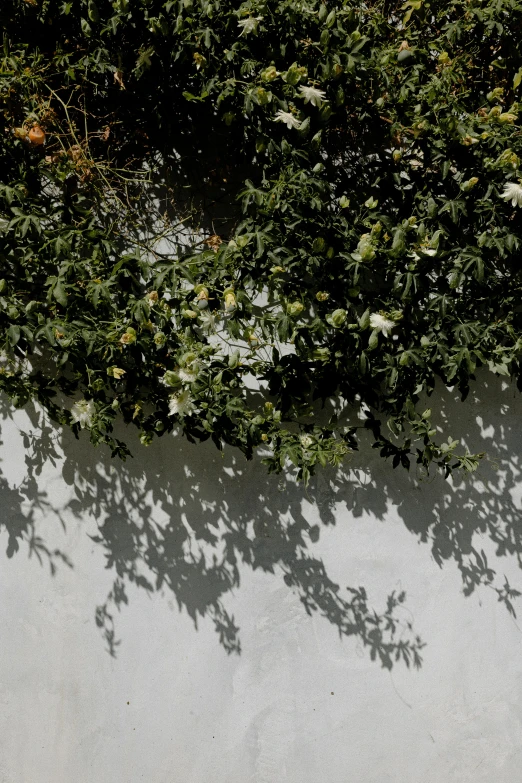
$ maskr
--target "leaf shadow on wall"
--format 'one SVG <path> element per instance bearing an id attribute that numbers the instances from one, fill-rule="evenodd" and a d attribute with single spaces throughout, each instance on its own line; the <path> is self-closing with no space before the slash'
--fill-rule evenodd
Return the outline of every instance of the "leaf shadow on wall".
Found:
<path id="1" fill-rule="evenodd" d="M 209 444 L 193 446 L 180 438 L 164 438 L 145 449 L 130 438 L 135 458 L 123 463 L 112 460 L 101 450 L 94 450 L 83 437 L 78 443 L 69 432 L 61 433 L 34 411 L 28 411 L 33 425 L 24 432 L 26 477 L 17 490 L 0 478 L 0 500 L 3 510 L 0 526 L 8 531 L 8 556 L 13 556 L 22 540 L 42 559 L 48 558 L 53 574 L 59 562 L 74 567 L 64 552 L 46 546 L 37 529 L 54 512 L 64 527 L 71 514 L 80 521 L 96 520 L 98 531 L 91 539 L 103 550 L 107 566 L 114 574 L 113 587 L 94 615 L 111 655 L 118 653 L 117 616 L 129 600 L 129 584 L 151 593 L 173 594 L 180 610 L 185 610 L 197 626 L 205 616 L 213 622 L 221 644 L 230 653 L 240 653 L 240 631 L 226 607 L 227 593 L 240 589 L 242 566 L 278 575 L 299 597 L 306 612 L 323 616 L 344 637 L 354 636 L 383 667 L 391 668 L 397 661 L 420 667 L 422 643 L 407 612 L 404 592 L 391 592 L 382 611 L 375 611 L 363 586 L 342 587 L 331 579 L 322 560 L 313 553 L 323 526 L 348 524 L 367 515 L 385 522 L 391 506 L 421 545 L 429 546 L 439 567 L 452 560 L 459 567 L 466 596 L 482 585 L 493 590 L 513 615 L 518 591 L 495 572 L 504 556 L 522 566 L 522 527 L 518 497 L 521 466 L 517 451 L 522 403 L 511 389 L 503 389 L 497 378 L 475 390 L 475 399 L 456 404 L 451 393 L 442 393 L 433 419 L 475 451 L 488 451 L 489 459 L 471 479 L 446 482 L 440 476 L 423 481 L 414 471 L 395 470 L 364 444 L 344 473 L 321 472 L 307 489 L 266 474 L 264 467 L 230 451 L 223 457 Z M 60 468 L 70 495 L 64 507 L 55 507 L 40 478 L 49 461 Z M 311 523 L 303 509 L 303 498 L 314 505 L 320 524 Z M 477 416 L 496 423 L 483 431 Z M 490 564 L 485 550 L 494 546 L 496 556 Z M 5 405 L 4 418 L 11 414 Z"/>
<path id="2" fill-rule="evenodd" d="M 381 612 L 375 611 L 363 586 L 341 587 L 330 578 L 322 560 L 312 553 L 320 534 L 319 526 L 308 521 L 302 511 L 304 488 L 268 475 L 264 467 L 231 452 L 223 458 L 210 443 L 193 446 L 181 438 L 161 439 L 146 450 L 131 439 L 134 458 L 123 463 L 109 458 L 101 449 L 95 450 L 83 437 L 79 443 L 69 432 L 59 432 L 34 410 L 29 411 L 33 425 L 23 430 L 26 476 L 16 491 L 4 479 L 0 489 L 0 502 L 9 497 L 12 510 L 0 523 L 18 543 L 38 539 L 41 550 L 45 544 L 35 533 L 39 523 L 47 526 L 52 513 L 65 528 L 71 514 L 83 524 L 96 519 L 98 532 L 90 538 L 103 550 L 107 568 L 114 572 L 114 582 L 105 602 L 97 607 L 95 618 L 111 655 L 116 656 L 119 643 L 116 627 L 117 614 L 129 601 L 129 584 L 151 593 L 173 594 L 180 610 L 185 610 L 197 626 L 205 616 L 213 622 L 221 644 L 230 653 L 241 652 L 239 629 L 226 607 L 226 594 L 240 587 L 241 565 L 277 575 L 300 597 L 305 612 L 321 614 L 343 636 L 353 636 L 387 669 L 398 661 L 420 667 L 423 643 L 414 631 L 402 592 L 391 592 Z M 61 467 L 63 479 L 70 491 L 65 505 L 52 507 L 51 490 L 42 489 L 49 460 Z M 324 488 L 306 493 L 308 500 L 318 504 L 322 524 L 334 525 L 333 495 Z M 53 574 L 57 557 L 74 566 L 59 550 L 46 549 Z"/>

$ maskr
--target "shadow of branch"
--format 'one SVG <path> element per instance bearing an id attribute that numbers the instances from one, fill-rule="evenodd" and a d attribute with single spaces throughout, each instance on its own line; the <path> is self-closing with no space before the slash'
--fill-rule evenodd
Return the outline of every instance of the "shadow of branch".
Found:
<path id="1" fill-rule="evenodd" d="M 452 560 L 459 568 L 466 596 L 482 585 L 495 590 L 498 598 L 514 616 L 519 591 L 496 572 L 499 557 L 512 558 L 522 567 L 522 528 L 520 520 L 517 410 L 513 408 L 512 391 L 503 390 L 494 378 L 477 405 L 457 403 L 449 392 L 440 394 L 439 421 L 473 450 L 487 451 L 490 456 L 479 476 L 447 482 L 394 471 L 364 443 L 345 473 L 323 472 L 305 489 L 267 475 L 257 462 L 248 463 L 231 452 L 224 459 L 205 445 L 192 446 L 181 439 L 159 440 L 146 450 L 135 442 L 130 447 L 137 458 L 121 463 L 57 430 L 35 411 L 30 411 L 31 425 L 24 433 L 26 476 L 17 489 L 0 477 L 0 495 L 3 511 L 1 525 L 8 533 L 7 555 L 11 557 L 25 540 L 31 553 L 49 561 L 53 574 L 58 561 L 73 565 L 61 551 L 48 549 L 36 529 L 36 521 L 53 513 L 61 520 L 70 513 L 77 519 L 96 518 L 98 530 L 92 539 L 103 551 L 107 568 L 114 572 L 114 582 L 105 600 L 96 610 L 96 620 L 112 656 L 118 652 L 117 615 L 128 603 L 129 584 L 149 593 L 172 594 L 180 610 L 188 613 L 196 627 L 204 617 L 212 620 L 221 645 L 230 653 L 240 653 L 239 627 L 226 608 L 226 595 L 240 587 L 242 567 L 279 575 L 290 589 L 297 593 L 308 615 L 317 614 L 335 627 L 341 637 L 355 637 L 382 666 L 390 669 L 397 661 L 419 668 L 423 645 L 405 611 L 405 592 L 391 592 L 382 611 L 373 609 L 364 586 L 342 587 L 330 578 L 323 562 L 314 555 L 314 546 L 321 534 L 321 526 L 309 523 L 302 511 L 303 498 L 314 504 L 322 525 L 333 525 L 344 516 L 340 509 L 347 508 L 351 518 L 367 513 L 384 521 L 392 503 L 407 529 L 430 549 L 439 567 Z M 63 512 L 58 512 L 41 486 L 42 472 L 49 462 L 62 468 L 62 477 L 72 493 Z M 492 396 L 499 414 L 494 429 L 484 430 L 477 412 L 492 410 Z M 487 546 L 496 550 L 492 561 Z"/>

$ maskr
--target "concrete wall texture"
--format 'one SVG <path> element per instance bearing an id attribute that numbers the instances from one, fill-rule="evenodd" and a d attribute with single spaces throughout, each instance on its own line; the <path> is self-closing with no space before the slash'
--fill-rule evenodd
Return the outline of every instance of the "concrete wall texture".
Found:
<path id="1" fill-rule="evenodd" d="M 489 453 L 472 480 L 423 479 L 414 471 L 394 470 L 368 447 L 355 454 L 341 475 L 323 471 L 307 490 L 266 474 L 259 464 L 170 436 L 145 449 L 134 445 L 135 458 L 123 464 L 46 424 L 36 412 L 2 410 L 0 502 L 0 783 L 439 783 L 467 781 L 505 783 L 518 780 L 522 763 L 522 635 L 516 615 L 522 603 L 514 591 L 522 586 L 521 463 L 520 457 L 522 400 L 512 388 L 490 375 L 462 404 L 445 392 L 433 405 L 435 421 L 474 449 Z"/>

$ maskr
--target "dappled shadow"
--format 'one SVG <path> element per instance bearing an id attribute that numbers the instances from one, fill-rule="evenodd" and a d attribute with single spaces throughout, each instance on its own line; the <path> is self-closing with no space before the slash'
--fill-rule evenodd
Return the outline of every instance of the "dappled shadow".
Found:
<path id="1" fill-rule="evenodd" d="M 354 636 L 367 648 L 372 658 L 389 668 L 400 659 L 408 665 L 420 666 L 422 642 L 415 634 L 407 612 L 402 609 L 405 593 L 391 593 L 382 612 L 375 611 L 363 586 L 341 587 L 329 577 L 323 562 L 312 553 L 320 534 L 319 526 L 311 524 L 302 512 L 303 488 L 268 475 L 261 466 L 233 453 L 223 459 L 209 443 L 193 447 L 180 437 L 160 440 L 146 450 L 137 443 L 130 444 L 137 457 L 122 464 L 86 443 L 77 443 L 69 432 L 60 433 L 42 419 L 37 421 L 33 412 L 33 426 L 24 430 L 26 477 L 23 483 L 24 500 L 30 504 L 31 490 L 41 503 L 51 504 L 51 497 L 38 488 L 47 464 L 63 447 L 62 478 L 70 488 L 69 499 L 59 512 L 64 519 L 72 513 L 79 520 L 97 519 L 98 532 L 91 538 L 104 552 L 107 568 L 114 572 L 114 582 L 105 602 L 96 609 L 96 621 L 106 641 L 109 652 L 115 656 L 118 646 L 116 615 L 128 601 L 129 584 L 151 593 L 173 594 L 180 610 L 185 610 L 197 625 L 204 616 L 213 620 L 220 642 L 229 653 L 240 653 L 240 632 L 225 604 L 226 594 L 240 587 L 241 565 L 277 575 L 300 596 L 305 612 L 320 614 L 344 636 Z M 317 498 L 324 524 L 334 524 L 333 497 L 323 476 L 321 488 L 307 496 Z M 20 515 L 27 519 L 27 511 L 19 504 Z"/>
<path id="2" fill-rule="evenodd" d="M 115 647 L 114 611 L 127 601 L 125 585 L 130 582 L 150 592 L 165 589 L 173 593 L 179 607 L 185 609 L 195 622 L 206 615 L 212 619 L 221 643 L 228 652 L 240 652 L 239 630 L 222 601 L 226 593 L 240 586 L 240 564 L 271 573 L 280 573 L 288 586 L 297 591 L 308 614 L 319 612 L 345 636 L 355 635 L 384 666 L 390 667 L 397 658 L 419 666 L 422 644 L 399 609 L 406 596 L 391 594 L 382 614 L 374 611 L 363 588 L 342 589 L 329 578 L 322 561 L 311 554 L 310 545 L 319 538 L 319 529 L 308 522 L 302 511 L 303 488 L 288 483 L 279 488 L 277 479 L 260 470 L 260 466 L 233 454 L 224 459 L 205 445 L 194 447 L 182 440 L 169 438 L 155 444 L 147 453 L 122 465 L 102 460 L 92 450 L 76 461 L 78 451 L 67 444 L 63 475 L 76 493 L 69 507 L 78 518 L 91 513 L 99 520 L 99 533 L 92 539 L 104 550 L 107 564 L 117 576 L 106 603 L 97 610 L 97 619 L 113 655 Z M 327 495 L 320 500 L 325 519 L 335 520 Z"/>
<path id="3" fill-rule="evenodd" d="M 50 511 L 54 515 L 55 511 L 45 491 L 40 488 L 37 479 L 39 471 L 31 455 L 33 438 L 25 436 L 24 445 L 27 450 L 27 473 L 19 486 L 12 487 L 2 473 L 0 464 L 0 533 L 5 531 L 7 535 L 6 556 L 11 559 L 22 547 L 26 548 L 29 557 L 35 556 L 42 565 L 47 564 L 53 576 L 59 564 L 73 567 L 68 555 L 59 549 L 47 547 L 46 541 L 37 531 L 37 517 L 46 516 Z M 41 438 L 39 448 L 48 455 L 47 460 L 54 460 L 58 455 L 51 439 L 47 438 L 50 428 L 44 425 L 40 434 Z M 0 440 L 0 448 L 8 453 L 9 444 Z M 58 513 L 58 520 L 63 524 Z"/>
<path id="4" fill-rule="evenodd" d="M 205 616 L 213 620 L 220 642 L 229 653 L 240 653 L 240 629 L 226 607 L 226 595 L 240 587 L 243 566 L 277 575 L 299 596 L 306 612 L 323 616 L 344 637 L 356 637 L 383 666 L 390 668 L 397 660 L 420 666 L 422 645 L 405 610 L 405 593 L 391 593 L 383 610 L 375 611 L 363 586 L 342 587 L 332 580 L 315 550 L 323 525 L 346 525 L 362 515 L 386 521 L 392 508 L 421 545 L 429 546 L 438 565 L 454 560 L 460 571 L 466 596 L 480 586 L 491 587 L 513 615 L 518 592 L 498 570 L 506 557 L 522 566 L 521 493 L 518 419 L 522 404 L 514 391 L 492 376 L 466 403 L 456 405 L 450 392 L 440 393 L 432 417 L 472 450 L 489 452 L 477 475 L 449 482 L 438 476 L 431 479 L 400 469 L 395 471 L 364 443 L 343 472 L 322 471 L 307 489 L 269 475 L 258 462 L 248 462 L 231 451 L 223 457 L 207 444 L 192 446 L 179 436 L 163 438 L 146 449 L 130 439 L 135 458 L 121 464 L 83 441 L 78 444 L 70 432 L 59 432 L 34 411 L 23 435 L 26 450 L 24 479 L 15 490 L 2 478 L 0 492 L 3 511 L 1 524 L 9 533 L 8 554 L 12 555 L 22 540 L 54 566 L 59 558 L 71 565 L 59 550 L 48 550 L 36 531 L 36 520 L 54 513 L 61 522 L 70 514 L 81 521 L 95 518 L 98 530 L 92 539 L 103 551 L 107 566 L 114 574 L 113 585 L 104 603 L 96 609 L 96 621 L 113 656 L 118 649 L 117 614 L 129 600 L 129 584 L 151 593 L 171 594 L 197 625 Z M 46 492 L 40 476 L 54 462 L 68 488 L 66 504 L 56 509 L 51 492 Z M 320 524 L 310 523 L 302 501 L 312 503 Z M 494 423 L 484 430 L 479 417 Z M 10 416 L 7 404 L 2 415 Z"/>
<path id="5" fill-rule="evenodd" d="M 434 559 L 441 568 L 447 560 L 455 562 L 461 574 L 464 595 L 469 596 L 481 585 L 493 590 L 512 615 L 516 616 L 515 600 L 522 594 L 504 575 L 502 558 L 509 558 L 510 564 L 522 569 L 522 434 L 520 430 L 522 399 L 515 387 L 490 374 L 484 374 L 466 401 L 461 403 L 457 394 L 441 389 L 432 399 L 433 423 L 460 440 L 462 453 L 465 445 L 472 453 L 485 453 L 476 474 L 459 473 L 448 482 L 440 474 L 429 477 L 418 473 L 413 465 L 406 481 L 402 471 L 393 471 L 377 457 L 364 463 L 366 474 L 356 493 L 356 502 L 348 506 L 355 517 L 365 511 L 384 521 L 389 505 L 394 506 L 409 531 L 416 535 L 421 543 L 429 544 Z"/>

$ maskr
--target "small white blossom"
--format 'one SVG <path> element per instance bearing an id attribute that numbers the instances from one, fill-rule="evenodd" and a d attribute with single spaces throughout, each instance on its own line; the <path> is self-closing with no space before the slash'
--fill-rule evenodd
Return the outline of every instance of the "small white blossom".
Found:
<path id="1" fill-rule="evenodd" d="M 303 448 L 307 449 L 311 446 L 313 442 L 313 438 L 308 435 L 301 435 L 300 438 L 300 442 Z"/>
<path id="2" fill-rule="evenodd" d="M 212 313 L 207 310 L 201 313 L 199 321 L 201 330 L 208 334 L 214 333 L 216 329 L 216 316 Z"/>
<path id="3" fill-rule="evenodd" d="M 185 390 L 179 393 L 171 395 L 169 399 L 169 415 L 177 415 L 184 416 L 191 415 L 195 410 L 195 406 L 188 390 Z"/>
<path id="4" fill-rule="evenodd" d="M 238 21 L 238 26 L 243 29 L 239 36 L 247 35 L 253 32 L 256 33 L 259 23 L 263 19 L 262 15 L 257 17 L 250 17 Z"/>
<path id="5" fill-rule="evenodd" d="M 322 103 L 325 99 L 326 93 L 323 91 L 313 87 L 300 85 L 299 89 L 301 96 L 305 101 L 305 104 L 309 102 L 314 106 L 321 108 Z"/>
<path id="6" fill-rule="evenodd" d="M 388 337 L 389 333 L 395 326 L 395 322 L 387 318 L 379 313 L 374 313 L 370 315 L 370 326 L 375 330 L 382 333 L 384 337 Z"/>
<path id="7" fill-rule="evenodd" d="M 507 182 L 504 187 L 504 191 L 500 196 L 507 201 L 511 201 L 512 206 L 517 206 L 522 207 L 522 185 L 512 182 Z"/>
<path id="8" fill-rule="evenodd" d="M 274 120 L 276 122 L 282 122 L 286 124 L 287 128 L 291 129 L 296 127 L 297 129 L 301 127 L 301 123 L 292 113 L 279 110 L 276 114 Z"/>
<path id="9" fill-rule="evenodd" d="M 437 254 L 437 250 L 436 248 L 424 247 L 420 247 L 421 252 L 425 255 L 432 257 L 436 255 Z M 412 255 L 412 257 L 415 261 L 420 260 L 420 255 L 419 257 L 418 253 L 414 252 Z"/>
<path id="10" fill-rule="evenodd" d="M 96 408 L 93 400 L 89 400 L 83 399 L 73 404 L 71 411 L 71 418 L 74 423 L 79 423 L 82 429 L 86 427 L 89 428 L 92 426 L 94 416 L 96 412 Z"/>
<path id="11" fill-rule="evenodd" d="M 198 375 L 199 371 L 199 366 L 197 362 L 193 362 L 193 363 L 179 369 L 178 374 L 180 380 L 186 383 L 191 383 L 195 381 Z"/>

